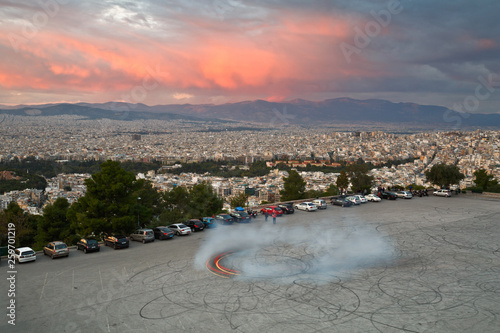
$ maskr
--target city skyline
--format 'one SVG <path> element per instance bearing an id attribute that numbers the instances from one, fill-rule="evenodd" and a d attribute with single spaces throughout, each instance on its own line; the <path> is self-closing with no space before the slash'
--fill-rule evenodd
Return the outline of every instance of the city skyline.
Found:
<path id="1" fill-rule="evenodd" d="M 500 65 L 497 60 L 500 49 L 499 23 L 496 17 L 500 4 L 494 1 L 468 2 L 393 1 L 383 2 L 359 1 L 332 2 L 266 1 L 251 4 L 241 1 L 172 1 L 168 5 L 154 1 L 126 2 L 122 1 L 86 2 L 51 0 L 21 4 L 14 1 L 2 0 L 0 12 L 0 55 L 4 60 L 0 65 L 0 105 L 121 101 L 148 105 L 169 104 L 220 104 L 251 100 L 284 101 L 299 98 L 315 101 L 331 98 L 346 97 L 361 99 L 378 98 L 392 101 L 438 105 L 468 113 L 498 113 Z"/>

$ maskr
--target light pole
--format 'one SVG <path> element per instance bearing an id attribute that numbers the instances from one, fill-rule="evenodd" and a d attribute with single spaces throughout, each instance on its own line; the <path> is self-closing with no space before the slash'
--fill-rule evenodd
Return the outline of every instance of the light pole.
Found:
<path id="1" fill-rule="evenodd" d="M 138 221 L 137 219 L 138 223 L 138 228 L 140 228 L 139 212 L 139 207 L 138 206 L 138 211 L 137 216 L 138 214 Z M 141 199 L 141 197 L 139 197 L 137 198 L 138 204 L 139 206 L 139 202 Z"/>

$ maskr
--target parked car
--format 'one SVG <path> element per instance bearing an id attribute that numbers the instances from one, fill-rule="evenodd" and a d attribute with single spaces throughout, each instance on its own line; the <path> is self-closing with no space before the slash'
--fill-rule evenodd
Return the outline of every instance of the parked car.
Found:
<path id="1" fill-rule="evenodd" d="M 235 222 L 243 223 L 247 223 L 251 222 L 251 218 L 249 214 L 248 213 L 243 211 L 244 212 L 239 211 L 241 212 L 234 212 L 230 214 L 233 218 Z"/>
<path id="2" fill-rule="evenodd" d="M 396 193 L 399 198 L 410 199 L 413 197 L 411 193 L 412 192 L 406 191 L 400 191 Z"/>
<path id="3" fill-rule="evenodd" d="M 326 209 L 327 207 L 326 201 L 322 199 L 314 199 L 312 203 L 317 206 L 318 209 Z"/>
<path id="4" fill-rule="evenodd" d="M 285 214 L 293 214 L 295 210 L 294 211 L 293 203 L 282 203 L 284 204 L 279 204 L 278 206 L 282 211 Z"/>
<path id="5" fill-rule="evenodd" d="M 385 191 L 387 192 L 382 192 L 381 194 L 381 198 L 384 199 L 395 200 L 397 199 L 397 195 L 393 192 L 391 192 Z"/>
<path id="6" fill-rule="evenodd" d="M 20 248 L 16 248 L 14 251 L 14 258 L 18 263 L 22 263 L 32 261 L 36 261 L 36 254 L 34 250 L 29 247 L 22 247 Z M 11 259 L 11 257 L 8 258 Z"/>
<path id="7" fill-rule="evenodd" d="M 295 209 L 302 210 L 310 212 L 312 211 L 316 211 L 318 207 L 311 202 L 303 202 L 295 205 Z"/>
<path id="8" fill-rule="evenodd" d="M 107 246 L 113 247 L 115 249 L 128 248 L 129 246 L 129 240 L 126 236 L 118 234 L 116 235 L 112 235 L 104 237 L 104 244 Z"/>
<path id="9" fill-rule="evenodd" d="M 346 200 L 351 202 L 355 205 L 359 205 L 361 204 L 361 200 L 355 196 L 348 196 L 347 195 Z"/>
<path id="10" fill-rule="evenodd" d="M 192 233 L 192 232 L 191 228 L 182 223 L 178 223 L 176 224 L 172 224 L 167 227 L 172 230 L 175 234 L 179 236 L 182 235 L 188 235 Z"/>
<path id="11" fill-rule="evenodd" d="M 202 220 L 206 228 L 213 228 L 217 226 L 215 219 L 216 218 L 210 217 L 203 217 Z"/>
<path id="12" fill-rule="evenodd" d="M 446 189 L 439 189 L 441 190 L 434 191 L 433 194 L 435 196 L 451 197 L 451 191 Z"/>
<path id="13" fill-rule="evenodd" d="M 100 246 L 97 240 L 90 238 L 82 238 L 77 242 L 76 246 L 77 250 L 81 250 L 85 253 L 92 252 L 96 252 L 100 251 Z"/>
<path id="14" fill-rule="evenodd" d="M 270 207 L 265 207 L 261 209 L 261 213 L 263 214 L 267 211 L 268 214 L 271 215 L 275 214 L 277 215 L 281 215 L 283 214 L 283 210 L 277 206 L 268 206 Z"/>
<path id="15" fill-rule="evenodd" d="M 65 243 L 60 241 L 55 241 L 47 244 L 43 249 L 43 251 L 44 255 L 48 255 L 53 259 L 59 257 L 68 257 L 69 255 L 69 249 Z"/>
<path id="16" fill-rule="evenodd" d="M 361 195 L 355 195 L 353 196 L 359 199 L 361 203 L 367 203 L 367 200 L 365 196 Z"/>
<path id="17" fill-rule="evenodd" d="M 380 202 L 381 200 L 381 198 L 374 194 L 369 194 L 364 197 L 369 201 L 374 202 Z"/>
<path id="18" fill-rule="evenodd" d="M 220 215 L 216 215 L 215 218 L 217 222 L 217 223 L 222 224 L 231 224 L 235 221 L 234 220 L 229 214 L 218 214 Z"/>
<path id="19" fill-rule="evenodd" d="M 130 240 L 137 241 L 144 243 L 150 242 L 154 242 L 155 239 L 153 230 L 149 229 L 141 228 L 142 229 L 138 229 L 131 234 L 129 235 Z"/>
<path id="20" fill-rule="evenodd" d="M 201 220 L 197 219 L 191 219 L 185 222 L 184 223 L 184 224 L 191 228 L 192 232 L 198 231 L 202 231 L 205 229 L 205 225 L 204 224 Z"/>
<path id="21" fill-rule="evenodd" d="M 331 204 L 334 205 L 344 207 L 350 207 L 354 204 L 353 203 L 347 200 L 343 197 L 339 197 L 337 198 L 332 198 L 331 200 Z"/>
<path id="22" fill-rule="evenodd" d="M 174 237 L 175 233 L 169 228 L 165 226 L 160 226 L 153 228 L 153 230 L 154 238 L 159 240 L 170 239 Z"/>

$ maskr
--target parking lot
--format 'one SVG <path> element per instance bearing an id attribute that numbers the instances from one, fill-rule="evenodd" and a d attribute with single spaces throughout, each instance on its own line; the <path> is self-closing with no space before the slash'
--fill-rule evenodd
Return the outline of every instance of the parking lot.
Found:
<path id="1" fill-rule="evenodd" d="M 314 212 L 299 211 L 278 218 L 276 225 L 260 216 L 252 223 L 223 226 L 190 235 L 146 244 L 131 242 L 130 248 L 118 250 L 102 247 L 100 252 L 84 254 L 72 249 L 68 258 L 51 259 L 39 254 L 35 263 L 16 264 L 15 299 L 16 326 L 9 325 L 5 314 L 0 324 L 0 332 L 316 332 L 497 332 L 500 325 L 500 205 L 498 200 L 466 196 L 450 197 L 428 197 L 364 204 L 354 207 L 332 207 Z M 7 261 L 2 258 L 0 288 L 3 310 L 9 305 Z"/>

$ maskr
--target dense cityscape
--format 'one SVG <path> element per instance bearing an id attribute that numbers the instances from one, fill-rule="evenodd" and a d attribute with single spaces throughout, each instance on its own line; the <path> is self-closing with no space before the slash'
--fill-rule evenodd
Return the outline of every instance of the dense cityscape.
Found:
<path id="1" fill-rule="evenodd" d="M 104 161 L 108 160 L 144 162 L 157 161 L 164 165 L 159 169 L 137 174 L 137 178 L 149 179 L 159 191 L 167 191 L 177 186 L 189 188 L 204 181 L 210 183 L 218 194 L 226 200 L 245 191 L 250 195 L 248 202 L 249 206 L 279 201 L 284 177 L 289 176 L 287 171 L 278 169 L 277 165 L 283 163 L 298 170 L 307 183 L 306 190 L 324 191 L 337 180 L 338 172 L 304 171 L 306 165 L 338 167 L 343 163 L 354 163 L 360 159 L 375 166 L 395 160 L 408 160 L 412 161 L 397 166 L 373 168 L 370 173 L 375 179 L 374 189 L 379 186 L 388 187 L 397 186 L 406 187 L 410 184 L 431 186 L 423 173 L 437 163 L 457 165 L 465 177 L 459 184 L 460 189 L 473 185 L 474 171 L 484 169 L 496 178 L 500 179 L 500 133 L 496 131 L 477 130 L 472 132 L 456 131 L 439 132 L 397 133 L 378 131 L 349 131 L 343 132 L 329 128 L 309 128 L 292 125 L 263 127 L 262 125 L 241 123 L 219 124 L 179 121 L 121 121 L 76 119 L 71 116 L 41 118 L 9 116 L 2 123 L 0 161 L 32 157 L 42 160 L 52 160 L 61 163 L 68 161 Z M 0 195 L 0 207 L 5 208 L 10 201 L 15 201 L 24 209 L 34 214 L 40 214 L 43 206 L 61 197 L 67 198 L 70 204 L 85 194 L 84 180 L 90 177 L 90 173 L 73 174 L 61 174 L 47 180 L 47 189 L 43 190 L 29 189 L 22 191 L 11 191 Z M 245 168 L 257 161 L 264 161 L 271 171 L 268 175 L 257 177 L 221 177 L 205 173 L 171 173 L 184 164 L 211 160 L 228 163 L 230 168 Z M 2 179 L 16 176 L 3 174 Z"/>

